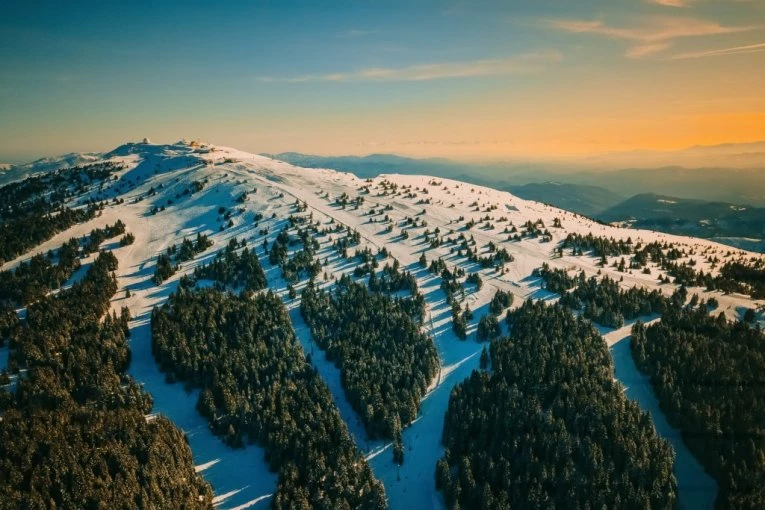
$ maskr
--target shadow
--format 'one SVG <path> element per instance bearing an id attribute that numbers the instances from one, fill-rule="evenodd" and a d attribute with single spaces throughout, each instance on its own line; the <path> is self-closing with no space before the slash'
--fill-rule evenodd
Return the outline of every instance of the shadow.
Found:
<path id="1" fill-rule="evenodd" d="M 631 337 L 627 334 L 611 345 L 610 350 L 614 364 L 614 376 L 624 386 L 626 397 L 638 404 L 642 410 L 650 415 L 658 434 L 669 441 L 675 451 L 674 471 L 678 484 L 678 504 L 681 509 L 712 509 L 717 495 L 717 484 L 705 471 L 701 465 L 688 449 L 683 441 L 681 433 L 669 424 L 653 391 L 649 378 L 638 371 L 631 354 Z"/>

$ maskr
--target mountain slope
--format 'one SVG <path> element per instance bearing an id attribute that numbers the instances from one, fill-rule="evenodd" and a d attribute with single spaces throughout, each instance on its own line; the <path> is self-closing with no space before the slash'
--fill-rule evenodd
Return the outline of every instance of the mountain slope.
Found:
<path id="1" fill-rule="evenodd" d="M 197 468 L 215 487 L 216 502 L 227 506 L 260 505 L 268 501 L 276 482 L 257 446 L 232 451 L 210 433 L 205 420 L 195 411 L 196 395 L 166 381 L 153 359 L 148 321 L 153 307 L 160 305 L 196 267 L 213 259 L 216 252 L 236 239 L 256 251 L 266 272 L 268 285 L 287 305 L 298 340 L 326 384 L 358 448 L 364 453 L 377 478 L 384 482 L 391 508 L 437 508 L 441 502 L 433 484 L 434 466 L 443 453 L 441 442 L 444 414 L 452 388 L 478 367 L 482 345 L 471 339 L 496 290 L 508 291 L 519 303 L 527 299 L 553 299 L 532 273 L 544 263 L 570 271 L 609 275 L 626 288 L 636 285 L 670 294 L 676 286 L 657 282 L 666 273 L 651 263 L 649 275 L 638 270 L 621 272 L 609 264 L 600 268 L 598 256 L 555 252 L 556 247 L 570 235 L 595 236 L 640 243 L 673 243 L 697 269 L 717 274 L 720 263 L 713 267 L 709 257 L 716 257 L 721 261 L 761 257 L 705 240 L 600 224 L 574 213 L 483 186 L 424 175 L 383 174 L 371 179 L 326 169 L 308 169 L 226 147 L 192 143 L 164 145 L 126 144 L 102 156 L 125 166 L 108 185 L 73 199 L 79 205 L 90 199 L 108 202 L 101 216 L 56 235 L 31 252 L 3 265 L 6 270 L 38 252 L 46 252 L 72 237 L 120 219 L 135 236 L 133 245 L 113 248 L 120 264 L 116 276 L 121 290 L 112 307 L 128 306 L 135 318 L 131 323 L 132 360 L 128 371 L 154 395 L 154 411 L 166 415 L 187 432 Z M 308 282 L 288 283 L 279 267 L 270 263 L 262 245 L 272 246 L 283 227 L 290 229 L 291 238 L 297 238 L 293 223 L 307 217 L 328 233 L 317 238 L 316 258 L 323 263 L 315 284 L 326 288 L 345 275 L 353 278 L 358 263 L 353 251 L 383 252 L 411 272 L 426 300 L 427 330 L 433 337 L 442 367 L 422 401 L 419 417 L 402 431 L 407 461 L 399 468 L 392 462 L 389 443 L 368 440 L 361 422 L 346 397 L 339 369 L 320 352 L 299 312 L 300 294 Z M 482 286 L 467 286 L 464 301 L 477 316 L 467 326 L 468 341 L 459 341 L 452 328 L 452 310 L 441 289 L 441 277 L 420 267 L 423 254 L 429 263 L 442 258 L 447 267 L 481 275 Z M 209 236 L 214 245 L 180 266 L 179 271 L 158 286 L 152 280 L 159 253 L 200 233 Z M 695 289 L 703 298 L 714 297 L 727 318 L 738 319 L 740 310 L 758 305 L 745 296 Z M 501 271 L 466 258 L 462 242 L 483 259 L 504 248 L 512 258 Z M 346 228 L 358 232 L 359 243 L 343 255 L 336 245 Z M 617 362 L 617 372 L 637 387 L 648 384 L 631 368 Z M 709 484 L 692 488 L 680 481 L 681 501 L 685 490 L 696 490 L 709 502 L 715 489 Z M 540 232 L 514 240 L 511 236 L 512 229 Z M 672 445 L 681 452 L 684 444 L 676 435 Z M 662 412 L 649 401 L 646 405 L 651 414 Z M 691 466 L 694 458 L 678 455 Z M 606 337 L 610 344 L 622 340 L 615 337 Z"/>
<path id="2" fill-rule="evenodd" d="M 708 238 L 746 238 L 756 240 L 765 238 L 765 209 L 720 202 L 710 202 L 653 194 L 639 194 L 598 214 L 599 219 L 609 222 L 624 222 L 634 227 Z"/>
<path id="3" fill-rule="evenodd" d="M 0 164 L 0 186 L 37 174 L 63 168 L 92 163 L 100 159 L 102 155 L 98 153 L 70 153 L 56 157 L 42 158 L 29 163 L 20 165 Z"/>

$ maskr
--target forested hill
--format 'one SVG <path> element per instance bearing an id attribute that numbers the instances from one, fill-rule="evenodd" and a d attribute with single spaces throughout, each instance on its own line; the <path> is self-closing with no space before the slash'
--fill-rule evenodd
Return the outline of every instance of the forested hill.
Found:
<path id="1" fill-rule="evenodd" d="M 327 169 L 301 167 L 222 146 L 187 141 L 171 144 L 129 143 L 74 165 L 21 177 L 0 190 L 0 404 L 0 491 L 15 509 L 27 501 L 41 507 L 210 508 L 397 508 L 542 506 L 564 508 L 757 507 L 758 451 L 756 372 L 765 301 L 765 256 L 701 239 L 619 227 L 490 187 L 429 175 L 394 174 L 363 177 Z M 706 384 L 729 383 L 732 391 L 699 391 L 699 373 Z M 708 472 L 696 486 L 682 476 Z"/>

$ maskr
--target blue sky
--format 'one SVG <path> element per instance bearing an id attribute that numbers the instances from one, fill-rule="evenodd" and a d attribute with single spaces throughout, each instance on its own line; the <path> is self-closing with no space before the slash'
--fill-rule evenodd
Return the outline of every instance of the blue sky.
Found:
<path id="1" fill-rule="evenodd" d="M 0 161 L 16 161 L 68 151 L 106 150 L 127 140 L 147 136 L 157 141 L 197 138 L 253 151 L 299 151 L 329 154 L 383 152 L 477 158 L 572 154 L 764 139 L 765 99 L 765 2 L 728 0 L 641 0 L 454 2 L 228 2 L 222 6 L 206 2 L 6 2 L 0 23 Z"/>

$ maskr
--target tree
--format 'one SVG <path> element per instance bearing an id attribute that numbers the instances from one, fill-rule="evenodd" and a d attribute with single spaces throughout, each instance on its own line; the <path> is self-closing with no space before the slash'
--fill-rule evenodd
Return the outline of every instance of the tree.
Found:
<path id="1" fill-rule="evenodd" d="M 340 370 L 346 395 L 353 408 L 358 412 L 370 437 L 395 438 L 395 432 L 416 418 L 419 403 L 439 369 L 438 353 L 431 338 L 422 332 L 420 323 L 423 314 L 424 298 L 420 295 L 409 298 L 394 298 L 386 294 L 371 291 L 344 275 L 333 292 L 320 291 L 311 282 L 304 289 L 301 302 L 301 313 L 310 327 L 314 339 Z"/>
<path id="2" fill-rule="evenodd" d="M 384 489 L 356 448 L 324 382 L 309 362 L 293 332 L 289 317 L 279 297 L 271 292 L 237 296 L 212 288 L 178 291 L 170 296 L 167 304 L 152 311 L 152 349 L 160 369 L 193 387 L 202 388 L 196 408 L 209 421 L 211 429 L 232 447 L 242 447 L 247 442 L 255 442 L 264 448 L 271 468 L 280 474 L 272 505 L 277 508 L 305 502 L 325 508 L 379 508 L 384 500 Z"/>
<path id="3" fill-rule="evenodd" d="M 487 314 L 482 317 L 479 322 L 476 333 L 479 341 L 484 341 L 492 339 L 500 334 L 500 328 L 498 320 L 496 316 L 492 314 Z"/>
<path id="4" fill-rule="evenodd" d="M 750 438 L 762 436 L 762 422 L 760 411 L 765 404 L 760 375 L 765 372 L 765 336 L 760 329 L 743 322 L 726 320 L 724 314 L 710 315 L 708 306 L 689 307 L 677 299 L 657 323 L 646 326 L 637 323 L 632 330 L 632 352 L 638 369 L 649 376 L 661 405 L 673 426 L 681 430 L 690 450 L 717 480 L 719 488 L 717 506 L 721 508 L 757 508 L 765 498 L 765 488 L 757 482 L 765 475 L 765 445 Z"/>
<path id="5" fill-rule="evenodd" d="M 119 316 L 108 313 L 112 297 L 119 288 L 111 272 L 117 269 L 117 260 L 111 252 L 100 252 L 81 281 L 52 296 L 45 296 L 27 308 L 26 321 L 13 325 L 16 346 L 12 353 L 12 365 L 26 367 L 28 373 L 19 383 L 16 393 L 8 393 L 0 388 L 0 473 L 15 475 L 0 477 L 0 499 L 3 507 L 20 508 L 33 504 L 43 507 L 74 508 L 121 507 L 127 503 L 154 508 L 212 508 L 212 489 L 194 470 L 194 463 L 183 433 L 162 416 L 148 422 L 144 417 L 151 410 L 151 398 L 125 371 L 131 358 L 127 339 L 130 314 L 125 308 Z"/>
<path id="6" fill-rule="evenodd" d="M 449 508 L 480 508 L 484 507 L 511 508 L 541 507 L 562 508 L 673 507 L 676 497 L 676 483 L 672 473 L 673 453 L 669 445 L 657 435 L 649 417 L 625 397 L 621 387 L 613 383 L 611 359 L 604 340 L 586 319 L 575 317 L 561 305 L 548 306 L 529 301 L 507 315 L 512 337 L 495 340 L 490 348 L 492 372 L 477 370 L 452 390 L 443 428 L 444 457 L 436 464 L 435 481 Z M 611 480 L 619 480 L 619 489 L 615 491 Z"/>

